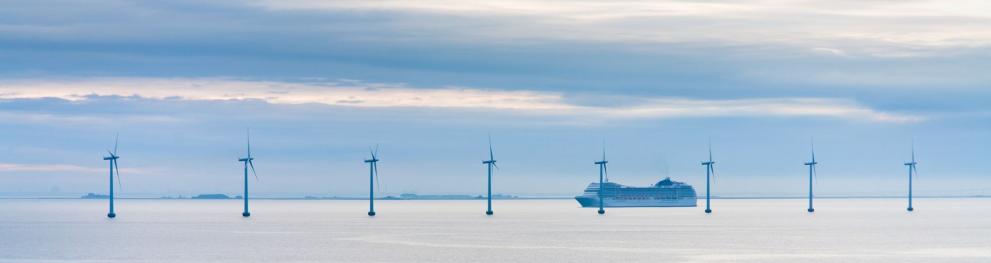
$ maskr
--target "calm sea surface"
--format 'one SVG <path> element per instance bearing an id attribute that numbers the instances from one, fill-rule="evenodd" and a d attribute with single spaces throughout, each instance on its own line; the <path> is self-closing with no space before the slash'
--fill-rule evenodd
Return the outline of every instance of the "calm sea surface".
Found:
<path id="1" fill-rule="evenodd" d="M 106 200 L 0 200 L 0 262 L 98 261 L 157 262 L 274 262 L 297 261 L 324 262 L 991 262 L 991 199 L 918 199 L 914 213 L 904 211 L 904 199 L 818 199 L 815 214 L 805 213 L 805 200 L 714 200 L 714 214 L 706 215 L 701 208 L 609 208 L 605 216 L 596 215 L 594 209 L 580 209 L 574 200 L 496 200 L 494 217 L 484 216 L 484 201 L 376 201 L 379 217 L 366 217 L 367 201 L 294 201 L 260 200 L 252 202 L 252 218 L 242 218 L 239 200 L 119 200 L 117 219 L 105 219 Z"/>

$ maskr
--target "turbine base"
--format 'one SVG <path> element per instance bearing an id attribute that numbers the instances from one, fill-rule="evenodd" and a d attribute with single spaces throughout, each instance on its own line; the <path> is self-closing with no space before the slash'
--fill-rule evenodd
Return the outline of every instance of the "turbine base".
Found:
<path id="1" fill-rule="evenodd" d="M 710 213 L 713 211 L 710 209 L 705 209 L 705 213 Z"/>
<path id="2" fill-rule="evenodd" d="M 244 217 L 250 217 L 251 214 L 248 212 L 243 212 L 242 215 Z"/>
<path id="3" fill-rule="evenodd" d="M 604 214 L 605 212 L 605 210 L 601 209 L 600 208 L 597 212 L 599 213 L 597 214 Z"/>
<path id="4" fill-rule="evenodd" d="M 807 211 L 810 212 L 810 213 L 816 211 L 812 208 L 808 208 Z"/>
<path id="5" fill-rule="evenodd" d="M 110 213 L 108 213 L 107 216 L 109 218 L 115 218 L 116 216 L 116 214 L 112 212 Z"/>
<path id="6" fill-rule="evenodd" d="M 488 215 L 493 215 L 493 211 L 489 210 L 485 212 L 487 216 Z"/>
<path id="7" fill-rule="evenodd" d="M 367 216 L 375 216 L 376 214 L 377 213 L 373 211 L 369 211 L 367 214 L 369 215 Z"/>
<path id="8" fill-rule="evenodd" d="M 908 206 L 907 211 L 912 212 L 910 211 L 914 211 L 914 208 L 910 207 L 909 208 Z"/>

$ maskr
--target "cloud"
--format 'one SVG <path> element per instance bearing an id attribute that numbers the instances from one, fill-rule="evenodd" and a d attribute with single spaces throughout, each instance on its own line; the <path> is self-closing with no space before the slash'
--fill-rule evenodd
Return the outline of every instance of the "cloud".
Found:
<path id="1" fill-rule="evenodd" d="M 813 48 L 811 50 L 820 53 L 827 54 L 844 57 L 848 57 L 848 54 L 842 50 L 833 48 L 817 47 Z"/>
<path id="2" fill-rule="evenodd" d="M 88 167 L 66 164 L 29 164 L 7 163 L 0 163 L 0 172 L 53 172 L 76 173 L 91 173 L 106 172 L 107 170 L 103 168 Z"/>
<path id="3" fill-rule="evenodd" d="M 6 172 L 11 173 L 15 172 L 20 173 L 66 173 L 101 174 L 108 173 L 108 167 L 92 167 L 69 164 L 32 163 L 8 163 L 0 162 L 0 173 Z M 119 171 L 123 174 L 142 174 L 144 173 L 149 169 L 137 168 L 120 168 Z"/>
<path id="4" fill-rule="evenodd" d="M 786 46 L 805 51 L 824 46 L 844 50 L 850 55 L 884 57 L 940 56 L 966 49 L 985 49 L 991 46 L 991 31 L 985 29 L 991 19 L 988 1 L 955 1 L 951 3 L 932 1 L 727 1 L 456 1 L 437 0 L 417 1 L 366 1 L 246 0 L 217 3 L 188 2 L 162 3 L 137 3 L 113 1 L 94 1 L 83 4 L 67 3 L 57 11 L 44 4 L 25 4 L 0 11 L 0 15 L 14 17 L 17 23 L 0 23 L 0 31 L 6 38 L 86 43 L 175 43 L 194 44 L 224 52 L 244 47 L 221 46 L 225 41 L 270 43 L 274 40 L 283 39 L 296 50 L 324 47 L 329 43 L 345 43 L 352 41 L 368 43 L 437 41 L 442 42 L 519 45 L 539 42 L 643 44 L 648 47 L 661 43 L 681 43 L 712 47 L 747 47 L 749 51 L 764 50 L 769 46 Z M 272 51 L 262 48 L 251 52 L 262 53 Z M 324 43 L 310 45 L 300 43 Z"/>
<path id="5" fill-rule="evenodd" d="M 795 1 L 791 2 L 771 1 L 469 1 L 356 1 L 260 0 L 247 4 L 275 12 L 328 12 L 413 13 L 418 20 L 423 16 L 455 19 L 460 22 L 438 27 L 436 22 L 425 23 L 414 21 L 389 25 L 415 32 L 449 31 L 434 36 L 447 36 L 461 41 L 474 39 L 507 43 L 526 43 L 535 41 L 608 42 L 651 44 L 662 43 L 690 43 L 709 46 L 790 46 L 804 51 L 823 46 L 839 46 L 850 55 L 881 57 L 937 56 L 960 49 L 991 47 L 991 32 L 984 27 L 991 19 L 987 11 L 991 6 L 987 1 L 959 1 L 951 4 L 933 1 L 906 1 L 897 3 L 886 1 Z"/>
<path id="6" fill-rule="evenodd" d="M 172 76 L 195 77 L 231 76 L 264 79 L 290 79 L 310 77 L 355 78 L 380 82 L 402 82 L 425 86 L 453 84 L 468 86 L 516 87 L 631 92 L 666 92 L 658 83 L 682 86 L 676 93 L 654 95 L 682 96 L 771 93 L 797 97 L 838 94 L 839 89 L 822 90 L 794 88 L 781 92 L 783 87 L 840 86 L 856 90 L 837 95 L 877 104 L 884 97 L 862 91 L 878 87 L 984 87 L 991 37 L 987 2 L 875 1 L 563 1 L 231 1 L 203 3 L 199 1 L 95 1 L 64 3 L 57 10 L 44 3 L 23 3 L 0 10 L 0 17 L 9 17 L 8 22 L 0 21 L 0 58 L 11 63 L 0 64 L 0 76 Z"/>
<path id="7" fill-rule="evenodd" d="M 773 116 L 796 117 L 831 117 L 883 122 L 916 122 L 924 120 L 924 117 L 879 112 L 849 100 L 839 99 L 805 98 L 776 98 L 774 99 L 746 99 L 724 100 L 672 99 L 650 99 L 646 105 L 617 109 L 605 114 L 629 117 L 763 117 Z"/>
<path id="8" fill-rule="evenodd" d="M 57 124 L 64 125 L 68 124 L 75 125 L 105 125 L 112 124 L 116 122 L 139 123 L 175 123 L 182 122 L 182 119 L 173 116 L 149 114 L 128 113 L 116 114 L 112 116 L 102 115 L 70 115 L 60 114 L 56 112 L 5 111 L 0 111 L 0 118 L 8 122 L 13 123 L 50 124 Z"/>
<path id="9" fill-rule="evenodd" d="M 340 107 L 363 108 L 416 108 L 479 111 L 493 111 L 517 114 L 593 118 L 647 119 L 652 118 L 747 117 L 824 117 L 883 122 L 922 122 L 922 117 L 877 111 L 848 99 L 814 98 L 754 98 L 713 100 L 676 97 L 638 97 L 618 95 L 586 94 L 570 94 L 546 91 L 487 89 L 464 87 L 419 88 L 400 84 L 368 83 L 350 80 L 334 82 L 291 82 L 257 81 L 215 78 L 89 78 L 69 80 L 12 80 L 0 81 L 0 99 L 9 100 L 54 98 L 72 101 L 83 101 L 103 97 L 135 98 L 161 100 L 214 101 L 261 101 L 273 104 L 294 105 L 313 104 Z M 601 98 L 608 103 L 590 104 L 581 101 L 599 101 L 594 98 Z"/>

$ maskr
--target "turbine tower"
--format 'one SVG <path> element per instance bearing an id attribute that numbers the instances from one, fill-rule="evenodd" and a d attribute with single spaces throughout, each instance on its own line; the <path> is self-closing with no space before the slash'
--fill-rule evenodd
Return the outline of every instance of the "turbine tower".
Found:
<path id="1" fill-rule="evenodd" d="M 708 161 L 702 162 L 701 165 L 706 166 L 706 206 L 705 213 L 711 213 L 712 211 L 710 205 L 710 177 L 714 177 L 714 170 L 713 166 L 715 162 L 713 160 L 712 155 L 711 142 L 709 148 L 709 157 Z"/>
<path id="2" fill-rule="evenodd" d="M 103 158 L 103 160 L 108 160 L 109 162 L 109 207 L 108 218 L 115 218 L 116 216 L 114 205 L 114 175 L 116 170 L 118 180 L 117 182 L 120 187 L 120 176 L 119 169 L 117 165 L 117 160 L 120 157 L 117 155 L 118 135 L 115 135 L 115 142 L 113 151 L 108 150 L 109 156 Z"/>
<path id="3" fill-rule="evenodd" d="M 816 171 L 815 166 L 818 164 L 815 159 L 814 146 L 814 142 L 811 146 L 811 161 L 804 164 L 804 165 L 809 166 L 809 206 L 807 210 L 809 213 L 814 212 L 813 203 L 813 178 Z"/>
<path id="4" fill-rule="evenodd" d="M 499 168 L 496 164 L 496 159 L 495 161 L 492 147 L 491 136 L 489 138 L 489 150 L 490 156 L 489 160 L 483 161 L 483 164 L 487 165 L 488 185 L 487 189 L 488 191 L 487 206 L 486 215 L 493 215 L 492 204 L 492 171 L 493 167 Z"/>
<path id="5" fill-rule="evenodd" d="M 911 157 L 911 161 L 903 164 L 908 166 L 908 183 L 909 181 L 908 188 L 908 206 L 907 211 L 914 211 L 912 204 L 913 192 L 912 194 L 913 188 L 912 190 L 913 184 L 913 175 L 917 176 L 917 172 L 916 167 L 917 163 L 915 159 L 914 145 L 913 143 Z"/>
<path id="6" fill-rule="evenodd" d="M 604 185 L 605 180 L 604 177 L 607 173 L 606 163 L 608 163 L 606 160 L 604 146 L 603 149 L 603 153 L 602 160 L 594 163 L 599 166 L 600 178 L 598 188 L 598 199 L 599 205 L 598 214 L 605 214 L 604 205 L 604 201 L 603 197 Z"/>
<path id="7" fill-rule="evenodd" d="M 364 162 L 369 164 L 369 185 L 370 189 L 369 196 L 369 209 L 368 216 L 375 216 L 376 214 L 374 207 L 374 196 L 375 186 L 378 185 L 378 180 L 377 163 L 380 159 L 377 159 L 377 153 L 378 147 L 376 146 L 373 152 L 370 148 L 371 159 L 364 160 Z"/>
<path id="8" fill-rule="evenodd" d="M 242 215 L 244 217 L 250 217 L 249 206 L 248 177 L 248 173 L 249 167 L 257 182 L 258 178 L 253 165 L 253 159 L 255 159 L 251 156 L 250 145 L 250 129 L 247 133 L 247 157 L 239 159 L 239 162 L 244 162 L 244 194 L 243 192 L 244 209 Z"/>

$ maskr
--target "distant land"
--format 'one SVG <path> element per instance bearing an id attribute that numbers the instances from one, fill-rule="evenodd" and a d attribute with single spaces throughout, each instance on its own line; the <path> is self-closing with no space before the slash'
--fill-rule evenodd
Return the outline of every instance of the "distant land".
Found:
<path id="1" fill-rule="evenodd" d="M 91 193 L 89 193 L 87 194 L 82 196 L 79 198 L 86 199 L 108 199 L 109 196 L 107 195 Z"/>
<path id="2" fill-rule="evenodd" d="M 480 200 L 487 198 L 483 195 L 462 195 L 456 194 L 424 195 L 405 193 L 398 196 L 387 196 L 376 198 L 378 200 Z M 213 200 L 234 199 L 239 199 L 243 198 L 239 195 L 232 197 L 225 194 L 209 193 L 211 194 L 201 194 L 190 197 L 185 197 L 181 195 L 177 196 L 163 196 L 157 199 L 209 199 Z M 293 199 L 316 200 L 367 200 L 367 197 L 312 196 L 306 196 L 301 198 L 295 197 L 273 198 L 256 198 L 259 199 Z M 571 197 L 526 197 L 522 198 L 514 195 L 494 194 L 491 198 L 500 200 L 509 199 L 568 199 Z M 91 193 L 79 197 L 83 199 L 108 199 L 107 195 Z M 157 198 L 126 198 L 129 199 L 155 199 Z"/>
<path id="3" fill-rule="evenodd" d="M 485 195 L 443 194 L 434 195 L 428 194 L 422 195 L 416 194 L 401 194 L 397 196 L 376 197 L 377 200 L 485 200 Z M 116 196 L 115 199 L 215 199 L 221 200 L 226 199 L 241 199 L 241 195 L 231 196 L 224 194 L 201 194 L 192 197 L 180 195 L 155 197 L 151 196 Z M 367 200 L 367 196 L 288 196 L 284 197 L 255 197 L 252 199 L 285 200 Z M 0 196 L 0 199 L 108 199 L 106 194 L 88 193 L 79 197 L 65 196 Z M 874 199 L 905 198 L 905 196 L 895 195 L 872 196 L 868 195 L 845 195 L 827 196 L 816 196 L 816 198 L 827 199 Z M 521 200 L 544 199 L 573 199 L 573 196 L 521 196 L 497 194 L 492 198 L 501 200 L 514 199 Z M 712 196 L 712 199 L 806 199 L 808 196 Z M 977 194 L 979 195 L 918 195 L 913 198 L 991 198 L 991 195 Z M 705 199 L 705 195 L 699 195 L 698 199 Z"/>
<path id="4" fill-rule="evenodd" d="M 405 193 L 398 196 L 387 196 L 375 198 L 378 200 L 482 200 L 487 196 L 481 195 L 446 194 L 434 195 L 430 194 L 424 195 Z M 232 197 L 225 194 L 209 193 L 211 194 L 201 194 L 187 198 L 181 196 L 164 196 L 159 199 L 211 199 L 215 200 L 232 199 L 239 199 L 243 198 L 239 195 Z M 292 199 L 315 200 L 366 200 L 369 198 L 358 196 L 354 197 L 326 196 L 305 196 L 301 198 L 295 197 L 265 198 L 256 198 L 259 199 Z M 509 199 L 567 199 L 571 197 L 536 197 L 522 198 L 514 195 L 494 194 L 491 198 L 500 200 Z M 108 198 L 104 195 L 96 195 L 92 193 L 82 198 Z"/>
<path id="5" fill-rule="evenodd" d="M 482 195 L 422 195 L 405 193 L 398 196 L 387 196 L 375 199 L 386 200 L 475 200 L 486 199 L 486 196 Z M 367 197 L 336 197 L 338 196 L 327 197 L 305 196 L 304 199 L 311 200 L 367 200 Z M 493 194 L 492 199 L 521 199 L 517 196 L 498 194 Z M 537 198 L 525 198 L 528 199 L 539 199 Z M 538 198 L 541 199 L 549 199 L 547 198 Z M 551 199 L 558 199 L 556 198 L 548 198 Z"/>
<path id="6" fill-rule="evenodd" d="M 199 194 L 201 195 L 194 196 L 190 199 L 231 199 L 230 197 L 224 194 Z"/>

